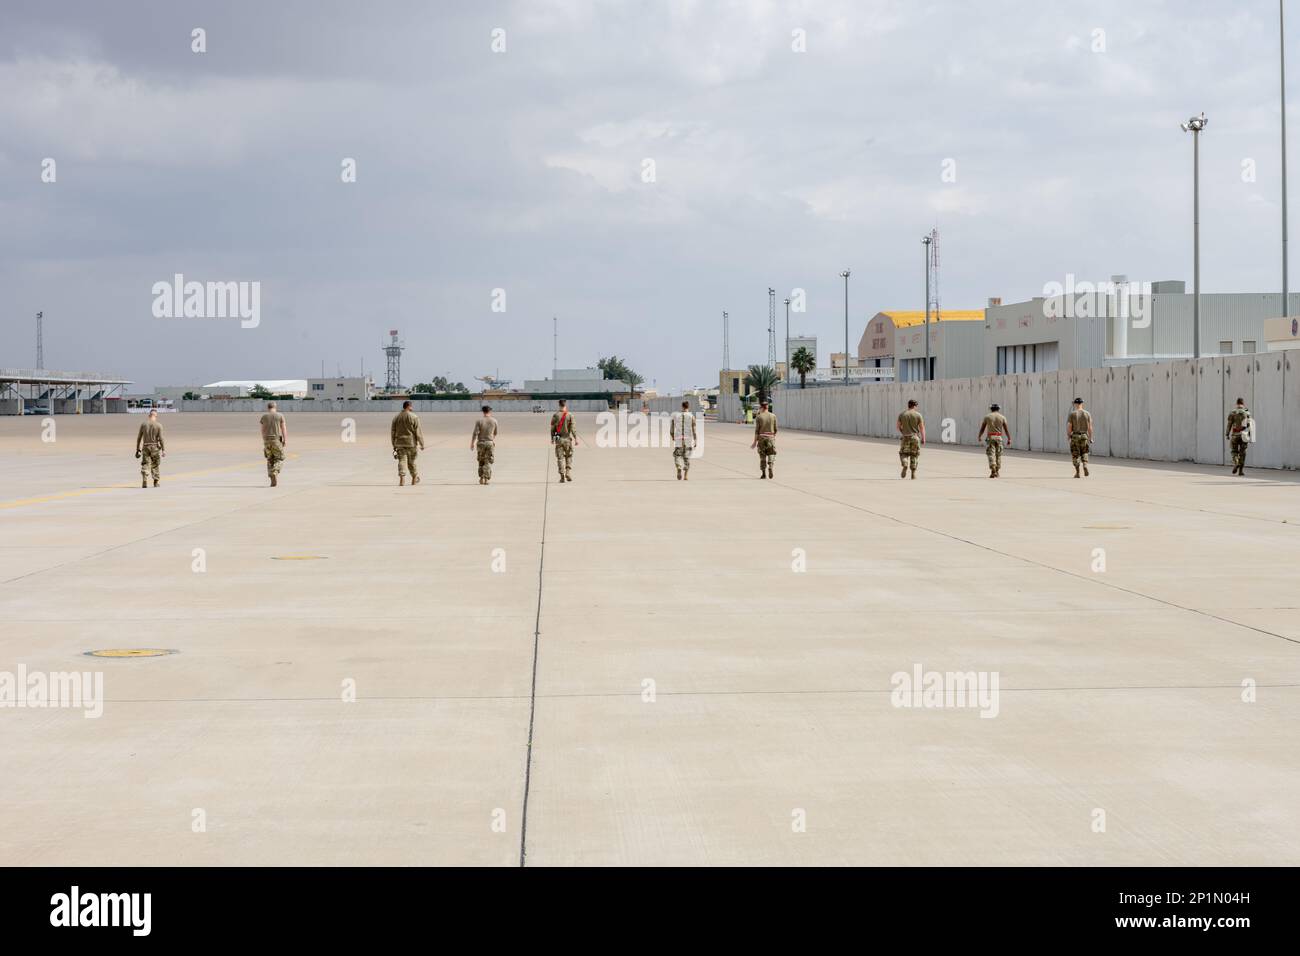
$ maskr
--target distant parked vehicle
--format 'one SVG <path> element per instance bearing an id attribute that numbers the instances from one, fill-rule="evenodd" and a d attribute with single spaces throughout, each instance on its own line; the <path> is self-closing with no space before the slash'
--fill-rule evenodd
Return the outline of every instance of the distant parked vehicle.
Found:
<path id="1" fill-rule="evenodd" d="M 537 403 L 532 406 L 532 413 L 543 413 L 545 409 L 543 405 L 539 403 Z"/>

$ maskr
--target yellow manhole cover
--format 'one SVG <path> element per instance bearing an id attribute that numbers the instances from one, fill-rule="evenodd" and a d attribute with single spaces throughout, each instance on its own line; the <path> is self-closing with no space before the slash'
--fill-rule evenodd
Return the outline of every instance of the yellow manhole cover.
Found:
<path id="1" fill-rule="evenodd" d="M 105 658 L 119 658 L 152 657 L 163 656 L 178 653 L 176 649 L 144 648 L 111 648 L 88 651 L 84 655 Z"/>
<path id="2" fill-rule="evenodd" d="M 284 556 L 272 556 L 272 560 L 294 561 L 324 560 L 327 556 L 309 555 L 286 555 Z"/>

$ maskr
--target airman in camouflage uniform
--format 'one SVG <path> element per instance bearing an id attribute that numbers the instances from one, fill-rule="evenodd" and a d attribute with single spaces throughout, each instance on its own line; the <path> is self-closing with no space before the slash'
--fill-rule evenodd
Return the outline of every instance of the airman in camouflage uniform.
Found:
<path id="1" fill-rule="evenodd" d="M 425 450 L 419 419 L 411 410 L 412 402 L 408 400 L 403 402 L 402 409 L 392 420 L 390 432 L 394 455 L 398 462 L 399 476 L 399 486 L 404 485 L 408 468 L 410 473 L 412 486 L 420 482 L 416 464 L 417 450 Z"/>
<path id="2" fill-rule="evenodd" d="M 287 443 L 287 428 L 284 416 L 276 410 L 277 406 L 274 401 L 267 404 L 267 411 L 259 421 L 270 485 L 274 487 L 278 485 L 278 477 L 284 457 L 284 447 Z"/>
<path id="3" fill-rule="evenodd" d="M 158 422 L 156 410 L 151 410 L 146 421 L 141 424 L 137 437 L 135 457 L 141 460 L 142 488 L 146 488 L 151 474 L 154 487 L 158 487 L 160 480 L 160 458 L 165 456 L 165 445 L 161 426 Z"/>
<path id="4" fill-rule="evenodd" d="M 1070 449 L 1075 478 L 1080 478 L 1080 469 L 1082 465 L 1082 476 L 1089 476 L 1088 456 L 1094 432 L 1092 416 L 1084 408 L 1083 398 L 1075 398 L 1071 412 L 1067 414 L 1066 434 Z"/>
<path id="5" fill-rule="evenodd" d="M 578 440 L 572 415 L 567 409 L 567 400 L 559 399 L 559 410 L 552 417 L 550 425 L 550 434 L 555 450 L 555 454 L 560 482 L 572 482 L 571 469 L 574 447 Z"/>
<path id="6" fill-rule="evenodd" d="M 1245 404 L 1244 399 L 1239 397 L 1236 401 L 1236 407 L 1227 415 L 1227 427 L 1225 436 L 1230 442 L 1233 466 L 1232 474 L 1244 477 L 1244 470 L 1248 447 L 1248 442 L 1246 437 L 1251 417 L 1251 413 Z"/>
<path id="7" fill-rule="evenodd" d="M 479 483 L 484 486 L 490 482 L 494 460 L 495 437 L 498 431 L 498 423 L 491 415 L 491 407 L 485 404 L 482 408 L 483 417 L 476 421 L 471 439 L 471 449 L 476 450 L 477 458 Z"/>
<path id="8" fill-rule="evenodd" d="M 925 442 L 925 430 L 923 417 L 917 408 L 918 402 L 914 399 L 908 401 L 907 410 L 898 415 L 897 428 L 900 435 L 900 459 L 902 466 L 900 478 L 906 478 L 910 469 L 911 478 L 915 479 L 922 444 Z"/>
<path id="9" fill-rule="evenodd" d="M 673 441 L 673 457 L 678 480 L 688 480 L 691 457 L 697 441 L 697 428 L 695 416 L 689 411 L 689 401 L 682 401 L 680 412 L 673 415 L 670 421 L 670 436 Z"/>
<path id="10" fill-rule="evenodd" d="M 766 479 L 774 477 L 773 472 L 774 459 L 777 452 L 775 441 L 778 430 L 777 416 L 769 410 L 769 403 L 764 401 L 760 403 L 760 411 L 754 418 L 755 430 L 751 448 L 757 447 L 760 460 L 760 478 Z"/>
<path id="11" fill-rule="evenodd" d="M 1009 448 L 1012 440 L 1008 420 L 1000 412 L 1000 406 L 995 403 L 990 406 L 990 412 L 984 417 L 977 438 L 983 438 L 986 446 L 986 454 L 990 469 L 990 478 L 999 478 L 1004 447 Z"/>

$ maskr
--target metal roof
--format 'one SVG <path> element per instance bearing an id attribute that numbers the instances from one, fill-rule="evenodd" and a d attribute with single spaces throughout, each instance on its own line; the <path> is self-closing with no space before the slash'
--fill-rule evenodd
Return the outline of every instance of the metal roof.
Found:
<path id="1" fill-rule="evenodd" d="M 891 319 L 896 328 L 901 328 L 924 324 L 926 315 L 925 311 L 905 310 L 894 310 L 877 313 Z M 985 316 L 984 310 L 949 310 L 945 309 L 930 315 L 931 322 L 948 321 L 970 321 L 983 320 Z"/>
<path id="2" fill-rule="evenodd" d="M 97 372 L 71 371 L 60 370 L 0 368 L 0 382 L 37 385 L 74 384 L 117 385 L 133 384 L 130 380 Z"/>

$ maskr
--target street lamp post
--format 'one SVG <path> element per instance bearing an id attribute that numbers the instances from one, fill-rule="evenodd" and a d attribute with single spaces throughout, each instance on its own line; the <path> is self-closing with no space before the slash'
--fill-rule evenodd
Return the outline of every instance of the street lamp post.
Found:
<path id="1" fill-rule="evenodd" d="M 844 382 L 847 386 L 849 382 L 849 323 L 848 300 L 848 280 L 851 272 L 847 269 L 839 273 L 844 280 L 845 325 L 844 377 Z"/>
<path id="2" fill-rule="evenodd" d="M 932 237 L 927 235 L 921 240 L 923 244 L 925 273 L 925 360 L 924 381 L 930 381 L 930 338 L 929 334 L 930 314 L 930 252 Z"/>
<path id="3" fill-rule="evenodd" d="M 1285 69 L 1285 41 L 1283 3 L 1279 0 L 1280 79 L 1281 101 L 1281 184 L 1282 222 L 1282 317 L 1290 315 L 1288 289 L 1288 239 L 1287 216 L 1287 163 Z"/>
<path id="4" fill-rule="evenodd" d="M 1194 151 L 1194 305 L 1193 328 L 1193 350 L 1195 359 L 1200 357 L 1199 335 L 1200 331 L 1199 232 L 1199 136 L 1209 121 L 1203 112 L 1181 124 L 1182 130 L 1193 133 Z"/>

